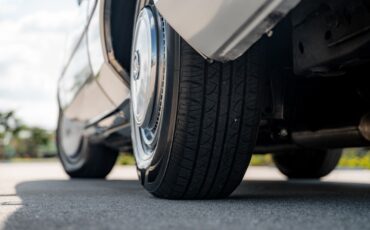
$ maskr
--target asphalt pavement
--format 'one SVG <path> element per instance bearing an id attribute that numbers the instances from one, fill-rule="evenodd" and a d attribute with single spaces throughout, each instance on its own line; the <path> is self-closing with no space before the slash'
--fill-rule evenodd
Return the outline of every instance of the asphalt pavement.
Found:
<path id="1" fill-rule="evenodd" d="M 59 163 L 55 162 L 47 163 L 0 163 L 0 229 L 25 229 L 29 230 L 54 229 L 197 229 L 310 229 L 370 229 L 370 171 L 362 170 L 337 170 L 321 181 L 288 181 L 272 167 L 251 167 L 246 174 L 246 178 L 230 198 L 224 200 L 184 201 L 163 200 L 155 198 L 145 191 L 138 182 L 136 173 L 133 167 L 116 166 L 107 180 L 70 180 L 64 173 Z"/>

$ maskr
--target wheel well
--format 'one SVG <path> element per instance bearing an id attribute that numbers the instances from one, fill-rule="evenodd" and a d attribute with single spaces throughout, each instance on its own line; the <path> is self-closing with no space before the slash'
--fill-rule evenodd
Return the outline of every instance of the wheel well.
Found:
<path id="1" fill-rule="evenodd" d="M 370 34 L 368 30 L 370 17 L 369 0 L 354 0 L 350 2 L 343 0 L 319 0 L 315 1 L 303 0 L 281 23 L 274 28 L 273 36 L 269 38 L 269 73 L 266 85 L 269 89 L 266 96 L 257 146 L 257 152 L 281 152 L 282 148 L 286 150 L 304 147 L 308 148 L 323 149 L 370 146 L 369 132 L 365 131 L 369 121 L 370 107 L 370 67 Z"/>
<path id="2" fill-rule="evenodd" d="M 130 72 L 131 51 L 133 31 L 134 20 L 136 5 L 137 0 L 129 0 L 119 1 L 107 0 L 107 5 L 109 14 L 108 17 L 109 21 L 110 41 L 109 45 L 111 49 L 110 52 L 113 53 L 113 57 L 118 64 L 128 73 Z"/>

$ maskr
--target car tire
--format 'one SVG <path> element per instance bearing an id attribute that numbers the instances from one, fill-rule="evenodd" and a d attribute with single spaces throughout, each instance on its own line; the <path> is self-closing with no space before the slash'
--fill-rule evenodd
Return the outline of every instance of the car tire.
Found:
<path id="1" fill-rule="evenodd" d="M 156 197 L 171 199 L 200 199 L 221 198 L 228 197 L 241 182 L 250 161 L 258 130 L 263 92 L 263 79 L 265 75 L 265 52 L 262 41 L 255 45 L 244 55 L 235 61 L 227 63 L 211 62 L 207 61 L 175 33 L 158 15 L 158 25 L 164 25 L 159 31 L 164 31 L 159 40 L 165 39 L 166 46 L 164 50 L 166 58 L 164 75 L 158 76 L 158 81 L 160 100 L 158 110 L 151 113 L 159 114 L 156 121 L 155 144 L 148 157 L 142 157 L 142 153 L 145 149 L 141 128 L 135 122 L 134 112 L 131 112 L 131 121 L 133 146 L 138 172 L 141 182 L 146 189 Z"/>
<path id="2" fill-rule="evenodd" d="M 63 145 L 63 120 L 65 120 L 61 111 L 59 117 L 56 139 L 57 137 L 57 145 L 58 155 L 61 162 L 66 173 L 72 178 L 105 178 L 109 173 L 114 166 L 118 155 L 118 151 L 110 148 L 100 143 L 93 143 L 85 137 L 81 137 L 78 146 L 73 154 L 67 154 Z"/>
<path id="3" fill-rule="evenodd" d="M 340 159 L 342 154 L 341 150 L 311 150 L 306 149 L 302 150 L 296 150 L 283 153 L 273 154 L 273 160 L 279 171 L 289 178 L 292 179 L 318 179 L 327 175 L 334 170 L 338 163 Z"/>

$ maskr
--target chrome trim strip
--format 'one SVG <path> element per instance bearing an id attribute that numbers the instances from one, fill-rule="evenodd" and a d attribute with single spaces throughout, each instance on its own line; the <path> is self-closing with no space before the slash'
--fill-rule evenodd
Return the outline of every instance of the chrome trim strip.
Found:
<path id="1" fill-rule="evenodd" d="M 112 0 L 101 0 L 101 5 L 103 14 L 101 17 L 103 20 L 101 24 L 102 27 L 101 32 L 102 30 L 103 46 L 104 54 L 106 55 L 105 57 L 107 61 L 120 76 L 124 83 L 129 87 L 129 83 L 130 79 L 129 75 L 127 72 L 116 59 L 114 54 L 113 45 L 112 47 L 111 26 L 111 4 Z"/>

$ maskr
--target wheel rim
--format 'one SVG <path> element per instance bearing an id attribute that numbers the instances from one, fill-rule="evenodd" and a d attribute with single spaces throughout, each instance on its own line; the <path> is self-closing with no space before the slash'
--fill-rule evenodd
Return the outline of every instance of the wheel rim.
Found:
<path id="1" fill-rule="evenodd" d="M 78 153 L 81 146 L 82 139 L 83 133 L 83 125 L 79 122 L 73 121 L 69 119 L 68 119 L 63 116 L 61 121 L 59 133 L 61 139 L 60 139 L 62 150 L 63 148 L 63 152 L 68 158 L 72 158 L 75 157 Z"/>
<path id="2" fill-rule="evenodd" d="M 131 115 L 132 133 L 134 152 L 138 168 L 145 168 L 149 166 L 155 152 L 158 141 L 158 127 L 160 122 L 163 90 L 163 71 L 159 71 L 165 64 L 165 52 L 164 43 L 158 41 L 164 37 L 165 31 L 162 24 L 158 25 L 158 15 L 151 7 L 145 7 L 140 11 L 137 21 L 134 34 L 132 55 L 131 60 Z"/>

